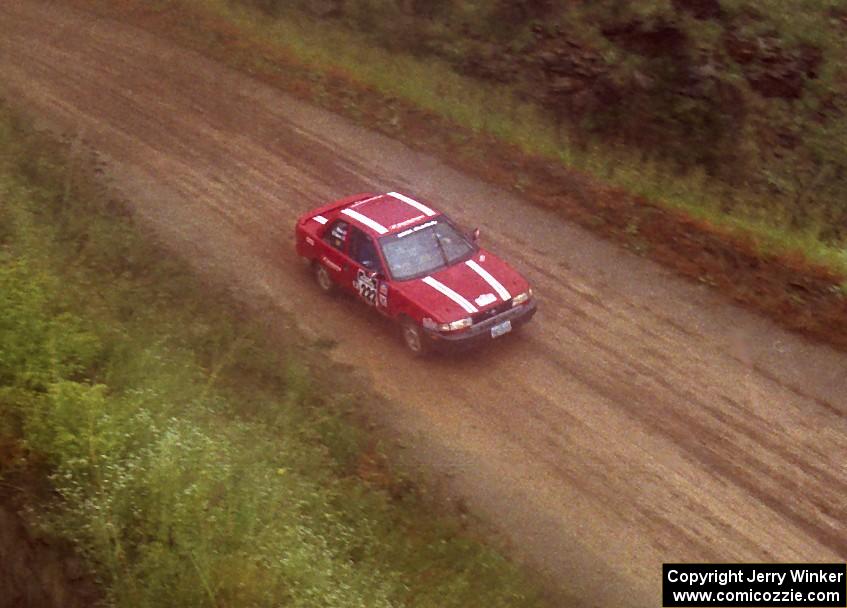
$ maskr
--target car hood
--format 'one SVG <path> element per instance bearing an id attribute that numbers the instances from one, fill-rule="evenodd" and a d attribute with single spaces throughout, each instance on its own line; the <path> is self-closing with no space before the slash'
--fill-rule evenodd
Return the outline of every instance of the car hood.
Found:
<path id="1" fill-rule="evenodd" d="M 444 323 L 491 311 L 501 306 L 510 298 L 528 289 L 528 282 L 515 270 L 501 259 L 485 250 L 479 250 L 472 258 L 442 269 L 428 276 L 404 282 L 399 287 L 405 296 L 420 307 L 425 315 L 440 323 Z"/>

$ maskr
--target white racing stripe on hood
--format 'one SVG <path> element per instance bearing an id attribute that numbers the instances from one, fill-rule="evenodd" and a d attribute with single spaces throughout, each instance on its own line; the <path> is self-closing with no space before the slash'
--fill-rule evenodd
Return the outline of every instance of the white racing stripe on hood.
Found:
<path id="1" fill-rule="evenodd" d="M 384 234 L 388 232 L 388 229 L 381 224 L 370 218 L 358 212 L 348 208 L 345 208 L 340 212 L 357 220 L 380 234 Z"/>
<path id="2" fill-rule="evenodd" d="M 449 298 L 464 309 L 468 313 L 475 313 L 479 310 L 465 298 L 429 275 L 421 280 L 423 282 L 430 286 Z"/>
<path id="3" fill-rule="evenodd" d="M 402 201 L 420 211 L 430 218 L 437 213 L 427 206 L 421 203 L 402 194 L 395 192 L 390 192 L 388 195 Z"/>
<path id="4" fill-rule="evenodd" d="M 496 279 L 476 262 L 473 260 L 468 260 L 465 264 L 469 267 L 488 283 L 498 294 L 504 302 L 511 298 L 510 292 Z"/>

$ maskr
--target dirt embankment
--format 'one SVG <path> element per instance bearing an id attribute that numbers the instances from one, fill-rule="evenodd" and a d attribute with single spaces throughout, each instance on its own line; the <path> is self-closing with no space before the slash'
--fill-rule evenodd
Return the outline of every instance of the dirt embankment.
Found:
<path id="1" fill-rule="evenodd" d="M 44 486 L 40 483 L 44 473 L 28 470 L 23 459 L 24 452 L 17 441 L 0 434 L 0 608 L 91 608 L 102 596 L 90 572 L 68 544 L 47 535 L 34 524 L 28 510 L 36 513 L 45 502 L 43 495 Z"/>
<path id="2" fill-rule="evenodd" d="M 19 505 L 9 495 L 0 495 L 0 569 L 0 608 L 90 608 L 101 596 L 79 557 L 74 556 L 70 548 L 39 535 L 18 513 Z"/>

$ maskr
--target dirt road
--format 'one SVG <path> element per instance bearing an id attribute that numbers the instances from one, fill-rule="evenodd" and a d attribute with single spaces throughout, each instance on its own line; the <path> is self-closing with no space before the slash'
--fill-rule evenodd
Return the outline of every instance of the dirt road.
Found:
<path id="1" fill-rule="evenodd" d="M 511 540 L 518 556 L 558 581 L 576 605 L 659 606 L 660 564 L 665 561 L 845 561 L 847 552 L 847 356 L 803 340 L 730 305 L 705 288 L 678 280 L 653 264 L 611 246 L 502 191 L 455 172 L 437 160 L 299 102 L 256 81 L 140 31 L 40 0 L 0 2 L 0 84 L 11 98 L 57 128 L 80 137 L 105 155 L 116 184 L 171 245 L 207 272 L 249 294 L 264 294 L 299 316 L 306 331 L 337 341 L 332 357 L 359 367 L 372 387 L 391 401 L 382 418 L 407 439 L 412 456 L 448 477 L 451 489 Z M 295 215 L 325 200 L 359 191 L 396 189 L 428 199 L 468 225 L 480 224 L 485 244 L 516 264 L 535 284 L 541 310 L 526 332 L 470 356 L 419 362 L 406 357 L 396 336 L 352 302 L 321 299 L 291 248 Z"/>

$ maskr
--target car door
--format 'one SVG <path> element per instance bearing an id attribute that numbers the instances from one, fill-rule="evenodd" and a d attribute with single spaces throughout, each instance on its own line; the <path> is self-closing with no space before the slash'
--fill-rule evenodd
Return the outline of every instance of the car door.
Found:
<path id="1" fill-rule="evenodd" d="M 385 312 L 388 299 L 388 285 L 386 281 L 384 267 L 376 244 L 372 237 L 354 226 L 351 226 L 349 230 L 348 254 L 350 263 L 350 271 L 348 279 L 358 297 L 381 312 Z"/>
<path id="2" fill-rule="evenodd" d="M 350 262 L 346 254 L 350 229 L 349 223 L 338 218 L 328 226 L 323 235 L 322 240 L 325 245 L 318 261 L 324 265 L 335 283 L 348 290 L 352 289 L 348 280 Z"/>

